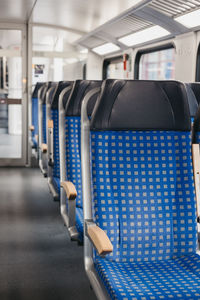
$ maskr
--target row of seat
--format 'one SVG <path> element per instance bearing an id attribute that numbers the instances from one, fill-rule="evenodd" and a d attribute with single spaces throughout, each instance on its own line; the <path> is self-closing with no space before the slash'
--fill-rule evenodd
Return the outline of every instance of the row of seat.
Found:
<path id="1" fill-rule="evenodd" d="M 175 81 L 152 81 L 110 80 L 100 81 L 78 80 L 74 82 L 45 83 L 40 86 L 36 85 L 32 106 L 37 102 L 36 92 L 38 96 L 38 111 L 32 108 L 32 143 L 38 150 L 40 167 L 44 175 L 48 177 L 49 186 L 55 200 L 60 200 L 60 208 L 63 219 L 72 240 L 76 240 L 84 244 L 84 261 L 87 274 L 98 299 L 200 299 L 200 258 L 197 253 L 197 217 L 200 216 L 199 195 L 200 184 L 199 180 L 200 164 L 199 144 L 200 140 L 200 84 L 185 84 Z M 38 129 L 36 124 L 38 119 Z"/>

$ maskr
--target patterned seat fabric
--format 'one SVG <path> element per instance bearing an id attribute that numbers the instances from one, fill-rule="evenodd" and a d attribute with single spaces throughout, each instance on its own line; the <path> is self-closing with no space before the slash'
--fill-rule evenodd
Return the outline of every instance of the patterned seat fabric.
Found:
<path id="1" fill-rule="evenodd" d="M 66 155 L 67 169 L 66 167 L 67 173 L 67 179 L 71 181 L 75 186 L 77 191 L 76 206 L 82 208 L 82 190 L 81 169 L 81 156 L 80 147 L 81 143 L 80 126 L 80 117 L 66 117 L 65 120 L 66 124 L 65 126 Z"/>
<path id="2" fill-rule="evenodd" d="M 82 192 L 81 165 L 81 121 L 80 117 L 81 113 L 81 104 L 83 100 L 85 95 L 91 90 L 97 87 L 101 87 L 101 81 L 78 80 L 74 83 L 70 97 L 66 105 L 65 112 L 65 130 L 66 152 L 66 173 L 67 180 L 71 181 L 75 186 L 77 191 L 76 206 L 76 227 L 79 234 L 79 240 L 82 241 L 83 239 L 83 215 Z M 96 94 L 91 100 L 90 110 L 88 112 L 89 115 L 91 115 L 97 96 Z"/>
<path id="3" fill-rule="evenodd" d="M 186 95 L 183 86 L 179 83 L 139 82 L 125 83 L 121 81 L 121 85 L 116 93 L 116 82 L 112 92 L 115 100 L 110 106 L 110 111 L 104 108 L 100 98 L 91 121 L 91 149 L 92 161 L 91 165 L 94 212 L 94 218 L 96 222 L 108 235 L 113 245 L 113 253 L 101 259 L 96 253 L 94 258 L 96 270 L 103 282 L 112 299 L 200 299 L 200 276 L 197 271 L 200 264 L 200 257 L 195 254 L 197 241 L 196 226 L 195 203 L 191 150 L 190 118 Z M 144 105 L 151 90 L 153 102 L 158 98 L 157 107 L 157 113 Z M 140 89 L 140 103 L 136 102 L 138 110 L 134 111 L 134 100 L 137 101 L 137 95 L 133 96 L 135 90 Z M 173 120 L 181 120 L 177 107 L 183 114 L 183 125 Z M 174 88 L 180 89 L 180 94 L 172 97 Z M 104 120 L 106 113 L 109 120 Z M 158 130 L 164 127 L 169 130 Z M 130 89 L 130 96 L 126 95 Z M 155 111 L 155 104 L 151 106 Z M 140 120 L 144 120 L 144 127 Z M 162 116 L 158 115 L 159 109 Z M 130 130 L 131 127 L 138 130 Z M 117 115 L 121 113 L 121 118 Z"/>
<path id="4" fill-rule="evenodd" d="M 36 148 L 37 148 L 38 143 L 35 136 L 38 135 L 38 91 L 41 87 L 44 84 L 42 83 L 37 83 L 34 89 L 32 96 L 32 125 L 34 126 L 34 130 L 32 131 L 32 135 L 33 147 Z"/>
<path id="5" fill-rule="evenodd" d="M 53 135 L 54 163 L 52 168 L 53 170 L 53 184 L 59 196 L 60 194 L 60 168 L 59 139 L 59 97 L 62 90 L 73 85 L 71 81 L 60 81 L 57 85 L 55 91 L 51 100 L 51 118 L 53 121 Z M 67 97 L 69 96 L 69 92 L 68 91 Z"/>
<path id="6" fill-rule="evenodd" d="M 95 263 L 95 266 L 98 271 L 100 277 L 106 286 L 110 296 L 113 299 L 151 300 L 160 299 L 200 299 L 200 275 L 199 271 L 200 265 L 200 260 L 198 255 L 194 254 L 184 256 L 173 259 L 150 262 L 128 263 L 122 263 L 114 261 L 110 261 L 106 259 L 98 258 Z"/>
<path id="7" fill-rule="evenodd" d="M 47 143 L 46 132 L 46 104 L 43 103 L 42 106 L 42 143 L 46 143 L 45 144 Z"/>
<path id="8" fill-rule="evenodd" d="M 52 109 L 51 112 L 51 117 L 53 121 L 54 126 L 53 127 L 53 139 L 54 157 L 53 173 L 53 177 L 58 179 L 55 181 L 56 185 L 55 186 L 58 193 L 59 195 L 60 193 L 60 170 L 59 153 L 59 119 L 58 110 L 56 109 Z"/>
<path id="9" fill-rule="evenodd" d="M 34 147 L 35 148 L 37 148 L 37 142 L 35 138 L 35 135 L 38 135 L 38 120 L 37 122 L 38 114 L 38 98 L 32 98 L 32 125 L 34 126 L 34 130 L 32 132 L 32 139 Z"/>
<path id="10" fill-rule="evenodd" d="M 60 194 L 60 177 L 53 177 L 53 183 L 57 193 Z"/>
<path id="11" fill-rule="evenodd" d="M 83 208 L 77 207 L 76 208 L 76 227 L 79 233 L 79 240 L 82 241 L 83 241 Z"/>

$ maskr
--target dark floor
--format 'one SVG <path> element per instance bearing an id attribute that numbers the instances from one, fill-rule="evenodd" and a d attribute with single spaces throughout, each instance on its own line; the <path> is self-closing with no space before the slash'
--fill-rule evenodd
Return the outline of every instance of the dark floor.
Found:
<path id="1" fill-rule="evenodd" d="M 89 300 L 95 299 L 94 293 L 90 289 L 88 280 L 83 267 L 83 247 L 77 246 L 76 242 L 71 242 L 69 239 L 61 218 L 59 214 L 59 205 L 53 201 L 48 189 L 47 180 L 43 178 L 38 169 L 20 168 L 10 169 L 0 168 L 0 300 L 44 300 L 58 300 L 85 299 Z"/>

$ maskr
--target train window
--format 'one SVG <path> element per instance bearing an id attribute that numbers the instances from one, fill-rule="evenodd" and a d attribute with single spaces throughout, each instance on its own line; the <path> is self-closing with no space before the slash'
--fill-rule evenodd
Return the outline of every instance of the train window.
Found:
<path id="1" fill-rule="evenodd" d="M 170 43 L 170 45 L 139 52 L 138 53 L 136 57 L 135 74 L 135 78 L 137 79 L 150 80 L 164 80 L 175 79 L 175 48 Z"/>
<path id="2" fill-rule="evenodd" d="M 118 56 L 113 58 L 105 59 L 103 65 L 103 79 L 107 79 L 111 78 L 118 79 L 123 79 L 124 75 L 123 64 L 123 56 Z"/>
<path id="3" fill-rule="evenodd" d="M 36 82 L 45 81 L 51 81 L 70 80 L 75 79 L 82 78 L 83 75 L 82 70 L 83 63 L 87 57 L 87 53 L 82 53 L 80 57 L 79 56 L 80 54 L 78 50 L 73 52 L 70 49 L 69 44 L 81 37 L 78 33 L 70 32 L 69 31 L 55 28 L 51 28 L 43 26 L 33 26 L 33 57 L 32 62 L 33 68 L 32 72 L 33 86 Z M 70 50 L 70 55 L 66 55 Z"/>

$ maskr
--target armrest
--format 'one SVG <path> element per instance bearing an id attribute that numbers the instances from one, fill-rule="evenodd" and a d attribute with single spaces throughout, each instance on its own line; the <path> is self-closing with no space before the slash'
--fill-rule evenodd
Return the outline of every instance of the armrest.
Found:
<path id="1" fill-rule="evenodd" d="M 35 128 L 32 124 L 29 128 L 30 131 L 34 131 Z"/>
<path id="2" fill-rule="evenodd" d="M 87 228 L 87 234 L 93 244 L 98 252 L 99 255 L 105 255 L 111 253 L 113 250 L 113 246 L 110 240 L 105 232 L 101 228 L 96 225 L 89 225 Z"/>
<path id="3" fill-rule="evenodd" d="M 53 120 L 48 120 L 48 128 L 53 128 Z"/>
<path id="4" fill-rule="evenodd" d="M 47 144 L 42 143 L 44 144 L 41 145 L 41 149 L 43 153 L 46 153 L 47 151 Z"/>
<path id="5" fill-rule="evenodd" d="M 64 189 L 66 193 L 68 199 L 71 200 L 75 200 L 77 196 L 77 192 L 75 187 L 73 183 L 69 181 L 63 181 L 65 182 L 61 182 L 61 185 Z"/>

